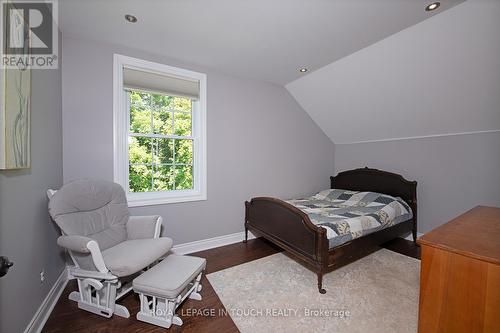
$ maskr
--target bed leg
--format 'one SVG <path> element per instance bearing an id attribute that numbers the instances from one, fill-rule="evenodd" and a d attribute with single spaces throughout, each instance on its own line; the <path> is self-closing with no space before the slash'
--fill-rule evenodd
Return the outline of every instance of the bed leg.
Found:
<path id="1" fill-rule="evenodd" d="M 417 232 L 416 228 L 413 228 L 412 231 L 412 236 L 414 244 L 417 245 Z"/>
<path id="2" fill-rule="evenodd" d="M 324 294 L 326 293 L 326 290 L 322 288 L 323 273 L 322 272 L 318 272 L 317 274 L 318 280 L 318 287 L 319 293 Z"/>
<path id="3" fill-rule="evenodd" d="M 247 243 L 248 239 L 248 228 L 245 227 L 245 238 L 243 242 L 243 243 Z"/>

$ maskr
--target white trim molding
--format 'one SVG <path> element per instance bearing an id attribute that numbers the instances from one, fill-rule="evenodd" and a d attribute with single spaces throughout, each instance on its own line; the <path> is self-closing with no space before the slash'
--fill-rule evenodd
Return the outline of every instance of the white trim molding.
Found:
<path id="1" fill-rule="evenodd" d="M 42 303 L 38 309 L 30 322 L 24 331 L 24 333 L 36 333 L 41 332 L 52 311 L 60 297 L 66 286 L 68 281 L 68 271 L 66 267 L 65 267 Z"/>
<path id="2" fill-rule="evenodd" d="M 362 144 L 367 143 L 388 142 L 393 141 L 412 140 L 419 139 L 434 138 L 465 135 L 482 134 L 500 132 L 500 130 L 484 130 L 482 131 L 456 132 L 456 133 L 435 134 L 431 135 L 415 136 L 395 138 L 382 139 L 368 140 L 361 141 L 343 142 L 338 142 L 340 143 L 335 142 L 336 145 L 343 145 Z"/>
<path id="3" fill-rule="evenodd" d="M 182 255 L 201 251 L 219 247 L 244 241 L 245 236 L 244 232 L 235 233 L 217 237 L 196 241 L 190 242 L 177 245 L 172 248 L 172 252 Z M 253 239 L 257 237 L 249 231 L 248 234 L 248 240 Z"/>
<path id="4" fill-rule="evenodd" d="M 207 78 L 206 74 L 192 71 L 121 55 L 114 53 L 113 76 L 113 160 L 114 181 L 119 184 L 126 190 L 129 207 L 207 200 L 207 195 L 207 87 Z M 194 146 L 193 151 L 193 189 L 156 192 L 130 193 L 128 189 L 128 163 L 129 117 L 127 107 L 127 102 L 123 79 L 124 68 L 183 79 L 189 81 L 196 81 L 199 85 L 199 97 L 193 104 L 193 133 L 192 138 Z"/>

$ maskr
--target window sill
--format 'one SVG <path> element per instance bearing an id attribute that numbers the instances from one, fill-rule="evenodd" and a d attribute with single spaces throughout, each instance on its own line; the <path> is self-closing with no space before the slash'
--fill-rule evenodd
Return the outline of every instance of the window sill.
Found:
<path id="1" fill-rule="evenodd" d="M 168 204 L 189 202 L 198 201 L 203 201 L 207 200 L 207 195 L 202 193 L 191 191 L 187 191 L 184 193 L 176 193 L 175 195 L 168 193 L 128 193 L 127 195 L 128 207 L 138 207 L 147 206 Z"/>

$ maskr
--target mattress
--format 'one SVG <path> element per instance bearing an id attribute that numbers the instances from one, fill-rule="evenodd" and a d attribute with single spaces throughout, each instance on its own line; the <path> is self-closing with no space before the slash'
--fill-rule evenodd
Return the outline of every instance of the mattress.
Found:
<path id="1" fill-rule="evenodd" d="M 384 194 L 373 192 L 364 192 L 336 189 L 332 189 L 322 191 L 312 196 L 300 199 L 290 199 L 285 201 L 306 213 L 310 219 L 312 223 L 326 229 L 330 249 L 352 240 L 395 225 L 402 222 L 412 219 L 413 215 L 411 209 L 404 200 L 398 197 L 394 197 Z"/>

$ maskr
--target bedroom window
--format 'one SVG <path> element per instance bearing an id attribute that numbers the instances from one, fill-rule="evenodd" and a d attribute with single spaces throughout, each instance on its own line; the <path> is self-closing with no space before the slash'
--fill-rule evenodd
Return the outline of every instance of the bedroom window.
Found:
<path id="1" fill-rule="evenodd" d="M 126 191 L 130 206 L 139 206 L 200 200 L 206 200 L 206 76 L 203 74 L 119 55 L 115 55 L 114 63 L 114 115 L 115 119 L 114 174 L 115 182 L 121 184 Z"/>

